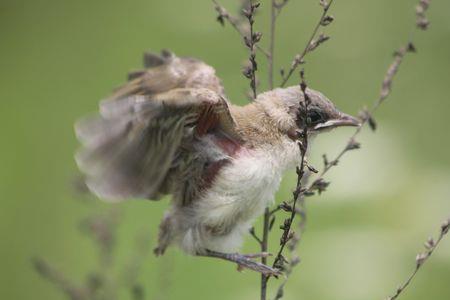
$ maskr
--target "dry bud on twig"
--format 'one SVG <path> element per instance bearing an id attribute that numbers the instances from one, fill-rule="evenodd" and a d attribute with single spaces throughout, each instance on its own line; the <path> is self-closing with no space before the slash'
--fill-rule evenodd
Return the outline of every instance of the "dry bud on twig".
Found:
<path id="1" fill-rule="evenodd" d="M 216 12 L 218 13 L 217 17 L 217 21 L 222 25 L 226 24 L 225 23 L 225 20 L 229 22 L 229 23 L 242 38 L 244 38 L 249 35 L 249 28 L 242 23 L 242 20 L 232 15 L 222 6 L 215 0 L 213 0 Z M 256 45 L 256 49 L 262 53 L 267 57 L 269 57 L 269 53 L 263 48 L 258 45 Z"/>
<path id="2" fill-rule="evenodd" d="M 385 76 L 379 98 L 375 102 L 374 107 L 370 110 L 364 109 L 360 115 L 362 121 L 361 125 L 350 138 L 342 151 L 330 162 L 326 156 L 326 155 L 323 156 L 324 168 L 320 174 L 307 189 L 304 189 L 303 195 L 306 196 L 314 194 L 314 190 L 324 191 L 329 184 L 323 180 L 324 175 L 334 166 L 336 166 L 339 161 L 346 152 L 360 148 L 360 143 L 356 142 L 355 137 L 361 132 L 363 125 L 367 123 L 373 131 L 376 129 L 376 124 L 373 118 L 373 115 L 386 98 L 389 96 L 391 90 L 392 82 L 405 55 L 410 52 L 415 52 L 416 50 L 412 43 L 408 43 L 397 52 L 396 52 L 394 61 L 389 68 Z M 275 299 L 281 299 L 286 281 L 284 281 L 279 287 Z M 441 233 L 446 234 L 449 230 L 449 222 L 448 220 L 441 226 Z M 423 8 L 423 12 L 428 8 L 430 0 L 421 0 L 419 5 Z M 431 238 L 427 242 L 428 249 L 435 249 L 438 242 L 434 242 Z M 332 2 L 331 0 L 329 5 L 326 0 L 321 0 L 320 3 L 326 11 Z M 300 223 L 300 232 L 302 233 L 306 221 L 302 219 Z M 289 76 L 289 72 L 283 81 L 282 86 L 286 83 Z M 304 56 L 298 56 L 295 60 L 301 61 Z M 423 265 L 422 256 L 419 256 L 419 262 Z M 293 64 L 293 68 L 297 67 L 298 62 Z M 294 248 L 298 247 L 298 242 L 292 247 Z M 401 293 L 402 288 L 399 288 L 398 293 Z M 388 299 L 394 299 L 397 297 L 392 297 Z M 303 217 L 307 217 L 305 213 Z M 300 203 L 304 204 L 302 200 Z"/>
<path id="3" fill-rule="evenodd" d="M 441 233 L 445 235 L 446 234 L 448 233 L 450 226 L 450 218 L 448 219 L 442 223 L 441 228 Z"/>
<path id="4" fill-rule="evenodd" d="M 416 24 L 419 29 L 423 30 L 427 30 L 429 25 L 429 22 L 425 14 L 430 4 L 430 0 L 420 0 L 419 4 L 416 7 Z"/>
<path id="5" fill-rule="evenodd" d="M 417 50 L 414 46 L 410 41 L 406 46 L 402 47 L 397 51 L 395 52 L 394 56 L 394 60 L 392 64 L 390 65 L 383 81 L 382 88 L 380 94 L 380 101 L 384 101 L 387 98 L 391 91 L 392 83 L 394 77 L 398 70 L 400 65 L 403 60 L 404 56 L 409 52 L 414 52 Z"/>
<path id="6" fill-rule="evenodd" d="M 324 9 L 328 8 L 329 6 L 328 2 L 325 0 L 320 0 L 319 3 Z"/>
<path id="7" fill-rule="evenodd" d="M 35 268 L 41 277 L 51 282 L 71 300 L 112 299 L 117 299 L 117 294 L 120 287 L 132 292 L 133 299 L 144 299 L 139 295 L 144 295 L 143 287 L 137 283 L 139 272 L 143 261 L 149 252 L 150 235 L 146 232 L 138 237 L 136 250 L 131 257 L 130 263 L 126 267 L 124 271 L 117 275 L 110 274 L 111 270 L 116 268 L 116 261 L 112 260 L 112 255 L 115 245 L 116 230 L 120 220 L 120 211 L 114 208 L 104 214 L 91 216 L 82 220 L 80 228 L 83 232 L 88 234 L 94 240 L 96 245 L 100 250 L 99 260 L 101 269 L 92 271 L 87 275 L 84 283 L 77 285 L 67 278 L 64 273 L 60 272 L 42 259 L 34 259 L 33 262 Z"/>
<path id="8" fill-rule="evenodd" d="M 246 46 L 249 50 L 250 54 L 249 59 L 249 64 L 245 67 L 244 72 L 244 76 L 250 80 L 250 85 L 252 93 L 252 99 L 255 99 L 257 95 L 256 89 L 257 85 L 256 73 L 258 66 L 256 59 L 256 45 L 260 40 L 263 35 L 259 32 L 255 32 L 253 27 L 254 23 L 254 19 L 257 8 L 261 5 L 258 3 L 252 3 L 250 2 L 247 8 L 243 10 L 243 15 L 247 18 L 250 28 L 250 32 L 248 36 L 244 36 L 244 41 Z"/>
<path id="9" fill-rule="evenodd" d="M 295 56 L 290 68 L 286 76 L 282 78 L 281 87 L 284 87 L 296 69 L 299 65 L 304 63 L 304 58 L 307 54 L 315 49 L 322 43 L 330 38 L 322 34 L 316 39 L 315 38 L 321 26 L 326 26 L 330 24 L 334 19 L 333 17 L 327 15 L 328 11 L 334 1 L 332 0 L 328 2 L 324 0 L 320 0 L 319 2 L 323 9 L 322 14 L 311 35 L 303 51 Z"/>
<path id="10" fill-rule="evenodd" d="M 325 16 L 321 22 L 322 27 L 323 26 L 327 26 L 333 22 L 334 21 L 334 17 L 329 15 Z"/>
<path id="11" fill-rule="evenodd" d="M 361 148 L 361 144 L 359 142 L 355 141 L 355 140 L 353 137 L 351 140 L 350 138 L 348 145 L 347 143 L 346 150 L 348 151 L 352 150 L 359 149 Z"/>
<path id="12" fill-rule="evenodd" d="M 308 46 L 308 51 L 311 52 L 314 50 L 323 43 L 330 39 L 330 37 L 325 35 L 323 33 L 319 35 L 317 39 L 313 39 L 310 43 L 309 48 Z"/>
<path id="13" fill-rule="evenodd" d="M 377 127 L 377 124 L 375 120 L 372 115 L 367 108 L 368 107 L 364 107 L 358 114 L 359 118 L 361 119 L 363 123 L 367 123 L 372 131 L 375 131 Z"/>
<path id="14" fill-rule="evenodd" d="M 306 154 L 308 147 L 308 108 L 311 101 L 307 92 L 307 85 L 304 76 L 304 69 L 300 73 L 301 80 L 300 87 L 304 97 L 304 101 L 300 101 L 299 118 L 305 120 L 305 125 L 299 137 L 300 159 L 300 163 L 297 169 L 297 184 L 293 194 L 293 202 L 292 206 L 285 204 L 282 207 L 290 212 L 289 218 L 285 219 L 284 224 L 280 228 L 283 232 L 280 241 L 280 247 L 274 261 L 273 266 L 275 268 L 279 268 L 284 269 L 284 265 L 288 262 L 283 255 L 283 251 L 289 241 L 295 237 L 295 233 L 290 230 L 295 217 L 297 214 L 297 203 L 300 202 L 299 205 L 303 206 L 304 197 L 303 196 L 302 180 L 305 173 L 305 167 L 307 166 L 306 159 Z"/>
<path id="15" fill-rule="evenodd" d="M 393 300 L 397 299 L 400 295 L 409 285 L 420 269 L 426 262 L 430 257 L 439 244 L 448 232 L 449 228 L 450 219 L 448 219 L 442 223 L 438 239 L 435 241 L 431 237 L 425 242 L 425 246 L 426 250 L 424 252 L 417 254 L 415 261 L 416 261 L 416 265 L 414 270 L 403 284 L 397 288 L 395 294 L 387 298 L 387 300 Z"/>

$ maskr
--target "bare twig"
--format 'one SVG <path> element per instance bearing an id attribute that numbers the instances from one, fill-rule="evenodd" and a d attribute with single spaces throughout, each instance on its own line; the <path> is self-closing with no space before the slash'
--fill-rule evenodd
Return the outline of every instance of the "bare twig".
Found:
<path id="1" fill-rule="evenodd" d="M 143 264 L 148 255 L 151 251 L 151 235 L 145 230 L 143 230 L 137 234 L 135 238 L 135 244 L 134 255 L 130 257 L 128 263 L 124 267 L 122 271 L 119 275 L 122 277 L 121 280 L 125 285 L 132 289 L 136 288 L 138 278 Z"/>
<path id="2" fill-rule="evenodd" d="M 270 215 L 274 214 L 281 209 L 292 212 L 290 218 L 285 220 L 283 227 L 283 234 L 280 240 L 280 248 L 276 257 L 273 265 L 278 268 L 285 270 L 285 278 L 278 288 L 275 299 L 281 299 L 284 293 L 284 287 L 293 268 L 300 262 L 300 258 L 294 253 L 298 246 L 305 230 L 306 218 L 306 209 L 304 200 L 304 196 L 308 194 L 308 190 L 302 188 L 302 178 L 304 177 L 305 157 L 307 146 L 307 132 L 302 132 L 305 140 L 300 140 L 300 144 L 306 146 L 302 152 L 300 171 L 297 167 L 297 185 L 294 193 L 293 206 L 291 207 L 285 203 L 270 212 Z M 299 64 L 303 63 L 303 60 L 306 54 L 314 50 L 322 43 L 330 38 L 322 34 L 316 40 L 314 39 L 320 27 L 329 25 L 335 19 L 331 16 L 327 15 L 329 9 L 333 1 L 328 2 L 321 0 L 320 3 L 323 8 L 321 17 L 318 23 L 314 29 L 304 49 L 301 54 L 296 55 L 287 75 L 284 77 L 284 71 L 281 72 L 283 79 L 281 87 L 285 85 Z M 305 111 L 304 119 L 307 120 L 306 116 L 308 97 L 306 93 L 306 84 L 304 80 L 304 74 L 302 70 L 301 75 L 301 88 L 305 97 Z M 296 214 L 301 216 L 298 227 L 299 233 L 291 232 L 292 223 Z M 282 254 L 285 247 L 289 241 L 289 249 L 291 253 L 291 260 L 286 260 Z M 267 212 L 264 216 L 264 220 L 268 220 L 269 216 Z M 270 65 L 274 65 L 272 60 L 269 65 L 270 72 Z M 283 1 L 284 6 L 288 1 Z M 262 283 L 267 284 L 267 279 Z M 307 131 L 307 123 L 304 128 Z M 298 209 L 296 206 L 298 201 Z M 274 24 L 274 19 L 271 23 Z M 271 37 L 271 40 L 275 38 Z"/>
<path id="3" fill-rule="evenodd" d="M 262 242 L 263 243 L 261 238 L 259 237 L 258 236 L 255 231 L 255 229 L 253 226 L 249 231 L 250 235 L 257 241 L 260 246 L 261 246 Z"/>
<path id="4" fill-rule="evenodd" d="M 293 251 L 297 249 L 304 231 L 306 222 L 305 197 L 314 195 L 316 192 L 320 194 L 325 191 L 329 184 L 330 183 L 324 180 L 325 175 L 335 166 L 337 166 L 340 160 L 348 151 L 360 148 L 360 144 L 355 139 L 362 129 L 364 124 L 373 124 L 370 126 L 374 129 L 375 125 L 372 115 L 377 111 L 379 107 L 389 94 L 392 81 L 406 53 L 412 51 L 411 44 L 408 44 L 397 51 L 395 55 L 394 61 L 390 66 L 385 76 L 379 98 L 377 100 L 370 111 L 364 110 L 364 116 L 361 117 L 362 121 L 361 126 L 357 128 L 353 134 L 347 142 L 345 146 L 333 160 L 329 161 L 324 154 L 324 167 L 317 177 L 303 191 L 298 202 L 301 206 L 301 210 L 297 212 L 302 215 L 298 230 L 300 239 L 293 239 L 292 244 Z M 286 277 L 283 282 L 279 285 L 275 299 L 277 300 L 283 297 L 284 286 L 285 286 L 292 270 L 288 269 L 286 273 Z M 289 266 L 293 267 L 297 265 L 298 261 L 294 259 L 294 265 L 292 266 L 292 258 Z"/>
<path id="5" fill-rule="evenodd" d="M 269 52 L 268 61 L 268 77 L 269 89 L 272 90 L 273 88 L 273 77 L 274 59 L 275 37 L 275 31 L 277 14 L 277 10 L 275 0 L 271 0 L 271 15 L 270 36 Z"/>
<path id="6" fill-rule="evenodd" d="M 41 258 L 34 258 L 32 261 L 35 269 L 39 275 L 51 282 L 59 289 L 63 291 L 69 299 L 74 300 L 89 300 L 89 294 L 88 290 L 83 287 L 78 286 L 73 283 L 65 277 L 65 275 L 50 265 L 48 262 Z"/>
<path id="7" fill-rule="evenodd" d="M 249 34 L 244 36 L 244 41 L 246 46 L 249 50 L 250 54 L 248 64 L 244 67 L 243 74 L 246 78 L 250 79 L 250 85 L 252 93 L 252 99 L 256 99 L 257 93 L 256 89 L 257 87 L 256 73 L 258 66 L 256 59 L 256 44 L 260 41 L 262 34 L 254 31 L 254 20 L 256 11 L 260 4 L 258 3 L 253 3 L 249 2 L 248 8 L 244 9 L 243 12 L 248 21 L 250 30 Z"/>
<path id="8" fill-rule="evenodd" d="M 120 221 L 121 211 L 114 207 L 103 214 L 90 216 L 84 219 L 80 223 L 80 229 L 94 240 L 97 244 L 100 251 L 99 255 L 101 266 L 104 268 L 109 268 L 113 262 L 113 251 L 115 246 L 117 230 L 117 227 Z"/>
<path id="9" fill-rule="evenodd" d="M 274 60 L 276 25 L 276 20 L 282 9 L 288 2 L 288 0 L 283 0 L 279 3 L 275 0 L 271 0 L 270 38 L 269 47 L 269 52 L 267 57 L 268 61 L 268 81 L 269 89 L 272 90 L 274 86 Z M 265 253 L 268 249 L 268 237 L 270 229 L 270 219 L 273 214 L 267 207 L 263 217 L 263 239 L 260 241 L 261 251 Z M 268 278 L 263 273 L 261 276 L 261 289 L 260 296 L 261 300 L 265 300 L 267 292 L 267 284 Z M 263 257 L 261 261 L 263 264 L 267 264 L 267 258 Z"/>
<path id="10" fill-rule="evenodd" d="M 288 241 L 293 237 L 291 230 L 292 223 L 296 215 L 296 205 L 304 192 L 302 185 L 302 180 L 305 173 L 305 167 L 307 163 L 305 158 L 308 147 L 308 115 L 308 107 L 311 101 L 306 91 L 307 85 L 304 76 L 304 71 L 300 71 L 301 77 L 300 87 L 304 96 L 304 101 L 300 102 L 299 119 L 304 120 L 304 125 L 302 131 L 298 136 L 299 141 L 298 143 L 300 151 L 300 165 L 296 168 L 297 180 L 296 188 L 293 193 L 293 204 L 290 213 L 290 217 L 286 219 L 282 227 L 283 233 L 280 242 L 280 248 L 275 258 L 274 267 L 280 267 L 281 269 L 285 260 L 283 256 L 283 251 Z"/>
<path id="11" fill-rule="evenodd" d="M 317 190 L 319 194 L 324 191 L 329 184 L 324 180 L 324 176 L 328 173 L 330 169 L 337 165 L 342 157 L 349 151 L 360 148 L 360 143 L 356 142 L 356 138 L 360 133 L 365 124 L 368 124 L 374 130 L 376 126 L 373 116 L 380 106 L 389 95 L 391 90 L 391 87 L 394 77 L 398 70 L 406 54 L 415 50 L 414 46 L 410 43 L 409 43 L 399 49 L 395 54 L 394 61 L 389 67 L 383 82 L 379 97 L 375 102 L 373 106 L 370 110 L 364 109 L 360 112 L 361 124 L 350 137 L 344 147 L 333 160 L 329 161 L 324 155 L 324 167 L 317 178 L 311 183 L 307 190 L 308 192 L 313 193 Z"/>
<path id="12" fill-rule="evenodd" d="M 429 7 L 431 0 L 420 0 L 418 5 L 416 7 L 416 24 L 419 29 L 425 30 L 429 27 L 429 22 L 425 14 L 427 10 Z"/>
<path id="13" fill-rule="evenodd" d="M 268 61 L 268 77 L 269 89 L 272 90 L 274 85 L 274 72 L 273 74 L 274 66 L 274 56 L 275 44 L 276 22 L 278 17 L 283 7 L 287 4 L 289 0 L 283 0 L 279 3 L 275 0 L 271 0 L 271 8 L 270 31 L 270 37 L 269 52 L 267 57 Z"/>
<path id="14" fill-rule="evenodd" d="M 174 288 L 173 286 L 175 282 L 172 276 L 176 269 L 175 263 L 173 255 L 169 254 L 164 257 L 159 264 L 158 269 L 158 290 L 157 297 L 153 298 L 156 300 L 165 300 L 170 299 L 170 291 Z"/>
<path id="15" fill-rule="evenodd" d="M 379 108 L 382 103 L 387 99 L 391 92 L 393 81 L 406 54 L 416 52 L 416 48 L 411 41 L 398 49 L 394 54 L 394 60 L 388 68 L 383 80 L 379 96 L 370 110 L 365 108 L 360 112 L 361 126 L 357 128 L 344 147 L 333 160 L 328 161 L 324 155 L 324 168 L 316 180 L 315 179 L 307 190 L 312 193 L 317 189 L 319 192 L 324 191 L 316 187 L 321 186 L 326 183 L 323 179 L 324 175 L 332 168 L 337 165 L 344 154 L 351 150 L 359 149 L 361 144 L 356 141 L 356 137 L 360 134 L 364 125 L 367 123 L 372 130 L 376 130 L 376 123 L 373 116 Z M 429 22 L 426 18 L 425 13 L 430 4 L 430 0 L 420 0 L 416 8 L 416 17 L 417 15 L 416 27 L 422 30 L 426 30 L 428 27 Z M 425 22 L 427 26 L 422 26 Z"/>
<path id="16" fill-rule="evenodd" d="M 270 221 L 270 217 L 271 215 L 268 207 L 267 207 L 264 214 L 263 219 L 263 237 L 261 243 L 261 252 L 267 252 L 268 250 L 268 244 Z M 267 284 L 268 278 L 265 274 L 261 274 L 261 278 L 260 297 L 261 300 L 265 300 L 266 299 L 267 291 Z M 267 265 L 267 257 L 262 257 L 261 259 L 261 263 L 265 265 Z"/>
<path id="17" fill-rule="evenodd" d="M 395 75 L 405 55 L 414 49 L 411 43 L 406 44 L 408 45 L 402 47 L 395 53 L 395 57 L 393 62 L 388 69 L 383 82 L 379 98 L 375 102 L 371 110 L 364 110 L 361 117 L 362 121 L 360 126 L 356 129 L 352 136 L 350 137 L 345 146 L 333 160 L 329 161 L 324 154 L 324 167 L 316 179 L 312 181 L 307 188 L 305 188 L 298 201 L 301 205 L 301 211 L 299 212 L 302 216 L 299 226 L 299 237 L 301 237 L 304 232 L 306 220 L 305 205 L 304 197 L 311 196 L 316 192 L 320 194 L 325 191 L 329 184 L 329 182 L 325 181 L 324 177 L 333 167 L 338 165 L 338 163 L 345 153 L 352 150 L 360 148 L 360 144 L 355 139 L 362 129 L 365 124 L 370 124 L 371 128 L 375 128 L 375 122 L 373 119 L 373 115 L 390 93 L 390 89 Z M 290 269 L 286 274 L 286 278 L 278 288 L 275 299 L 281 299 L 283 295 L 283 290 L 291 271 Z M 298 248 L 299 241 L 293 240 L 293 248 L 294 250 Z"/>
<path id="18" fill-rule="evenodd" d="M 213 0 L 214 6 L 215 4 L 215 9 L 218 14 L 217 20 L 223 25 L 225 24 L 225 20 L 229 22 L 232 27 L 240 34 L 243 39 L 248 35 L 247 30 L 246 30 L 239 24 L 240 20 L 232 15 L 221 5 L 215 0 Z M 256 45 L 256 49 L 266 56 L 268 59 L 270 53 L 259 45 Z"/>
<path id="19" fill-rule="evenodd" d="M 70 299 L 75 300 L 107 299 L 111 300 L 118 299 L 119 288 L 123 288 L 131 291 L 133 299 L 140 300 L 144 298 L 144 288 L 137 281 L 141 265 L 149 250 L 149 234 L 139 235 L 136 253 L 131 258 L 130 264 L 126 266 L 126 271 L 119 274 L 115 274 L 111 271 L 115 269 L 117 263 L 113 258 L 113 253 L 115 248 L 116 234 L 117 228 L 119 224 L 121 212 L 113 208 L 102 214 L 96 214 L 83 219 L 81 223 L 80 229 L 91 237 L 100 251 L 99 260 L 100 270 L 90 271 L 83 284 L 76 285 L 66 277 L 64 273 L 58 271 L 43 259 L 34 259 L 33 263 L 36 270 L 43 278 L 51 282 Z"/>
<path id="20" fill-rule="evenodd" d="M 433 253 L 438 246 L 441 241 L 448 232 L 450 227 L 450 218 L 441 224 L 439 237 L 435 241 L 431 236 L 424 244 L 426 251 L 419 253 L 416 257 L 416 262 L 414 271 L 410 274 L 406 281 L 399 286 L 396 291 L 393 295 L 385 299 L 388 300 L 393 300 L 398 298 L 401 294 L 409 285 L 420 269 L 425 263 Z"/>
<path id="21" fill-rule="evenodd" d="M 300 198 L 296 207 L 296 213 L 300 218 L 297 225 L 297 231 L 293 235 L 291 239 L 288 244 L 288 248 L 291 256 L 288 261 L 284 266 L 284 277 L 282 283 L 278 286 L 276 295 L 275 295 L 274 299 L 277 300 L 281 299 L 284 295 L 284 289 L 295 266 L 297 266 L 300 262 L 300 258 L 296 252 L 300 244 L 306 228 L 307 215 L 306 210 L 306 202 L 304 201 L 304 197 L 300 197 Z M 285 204 L 285 206 L 289 206 L 289 204 Z M 283 210 L 289 209 L 288 207 Z"/>
<path id="22" fill-rule="evenodd" d="M 416 50 L 412 43 L 408 42 L 394 53 L 394 60 L 388 68 L 383 81 L 379 96 L 370 110 L 364 108 L 360 114 L 361 124 L 349 139 L 344 147 L 333 160 L 329 161 L 325 154 L 323 157 L 324 163 L 324 167 L 317 177 L 305 190 L 301 197 L 311 196 L 316 192 L 321 193 L 326 190 L 329 184 L 324 178 L 331 168 L 337 166 L 343 155 L 349 151 L 360 148 L 361 144 L 356 141 L 356 138 L 361 131 L 364 125 L 367 123 L 372 130 L 376 130 L 376 123 L 373 117 L 374 114 L 391 93 L 392 83 L 404 58 L 407 53 L 415 52 Z M 426 30 L 429 23 L 425 16 L 425 12 L 429 5 L 431 0 L 421 0 L 416 8 L 417 19 L 416 26 L 422 30 Z M 299 226 L 299 237 L 301 238 L 305 228 L 306 216 L 304 204 L 304 200 L 298 202 L 303 204 L 302 216 Z M 281 299 L 283 295 L 283 290 L 291 271 L 287 270 L 285 279 L 278 289 L 275 299 Z M 298 248 L 299 240 L 292 239 L 293 249 Z M 421 26 L 425 22 L 427 26 Z"/>
<path id="23" fill-rule="evenodd" d="M 145 230 L 143 230 L 136 235 L 134 255 L 130 257 L 128 263 L 124 267 L 121 273 L 119 274 L 120 278 L 119 278 L 124 287 L 128 289 L 130 292 L 133 300 L 141 300 L 145 299 L 145 290 L 142 284 L 138 283 L 138 279 L 141 269 L 146 258 L 151 251 L 151 235 Z M 164 277 L 165 273 L 159 271 L 158 278 Z"/>
<path id="24" fill-rule="evenodd" d="M 283 231 L 280 241 L 280 247 L 276 255 L 273 263 L 273 267 L 281 270 L 285 269 L 285 264 L 289 263 L 283 255 L 284 250 L 289 241 L 293 239 L 299 239 L 291 229 L 292 224 L 298 211 L 296 202 L 303 201 L 302 195 L 305 190 L 303 187 L 302 180 L 305 174 L 305 167 L 307 167 L 306 154 L 308 147 L 308 107 L 311 101 L 307 92 L 306 93 L 307 85 L 304 76 L 304 72 L 303 69 L 300 73 L 301 79 L 300 87 L 304 97 L 304 101 L 300 101 L 300 108 L 298 112 L 298 119 L 303 121 L 303 128 L 301 132 L 298 132 L 298 142 L 300 153 L 300 165 L 296 168 L 297 180 L 296 188 L 293 192 L 292 206 L 287 204 L 279 207 L 291 213 L 290 216 L 284 220 L 284 224 L 280 227 Z M 303 208 L 303 203 L 300 203 L 300 207 Z M 269 278 L 266 278 L 266 285 L 267 283 Z"/>
<path id="25" fill-rule="evenodd" d="M 310 52 L 316 49 L 322 43 L 329 39 L 329 37 L 322 34 L 316 39 L 315 38 L 319 29 L 323 26 L 327 26 L 335 19 L 331 16 L 327 15 L 328 12 L 334 0 L 330 0 L 329 3 L 325 0 L 321 0 L 320 3 L 323 8 L 322 14 L 311 35 L 305 47 L 301 53 L 297 54 L 291 64 L 291 66 L 286 76 L 284 76 L 284 71 L 282 71 L 283 78 L 280 86 L 284 87 L 296 69 L 299 65 L 304 63 L 304 57 Z"/>

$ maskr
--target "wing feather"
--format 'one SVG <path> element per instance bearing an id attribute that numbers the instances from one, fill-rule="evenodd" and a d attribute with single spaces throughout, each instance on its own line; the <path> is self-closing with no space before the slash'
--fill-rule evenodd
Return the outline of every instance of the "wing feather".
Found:
<path id="1" fill-rule="evenodd" d="M 143 72 L 136 72 L 134 78 L 115 92 L 110 98 L 101 102 L 98 115 L 88 117 L 76 123 L 76 133 L 83 146 L 76 156 L 76 160 L 80 169 L 85 173 L 87 185 L 92 192 L 104 199 L 114 201 L 130 198 L 138 198 L 157 199 L 163 194 L 171 192 L 171 184 L 172 172 L 177 169 L 177 164 L 184 164 L 180 161 L 181 151 L 193 151 L 194 147 L 184 147 L 199 133 L 195 128 L 199 126 L 203 135 L 210 130 L 219 130 L 231 136 L 235 135 L 234 122 L 223 94 L 223 89 L 212 68 L 197 60 L 177 57 L 169 52 L 165 52 L 160 56 L 146 54 L 144 58 L 145 66 L 151 67 Z M 189 158 L 196 158 L 194 152 Z"/>

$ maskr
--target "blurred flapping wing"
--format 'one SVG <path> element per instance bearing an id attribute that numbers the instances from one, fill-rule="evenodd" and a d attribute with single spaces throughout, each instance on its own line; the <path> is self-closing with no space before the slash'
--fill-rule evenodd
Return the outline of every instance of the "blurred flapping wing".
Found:
<path id="1" fill-rule="evenodd" d="M 181 151 L 194 151 L 192 147 L 185 147 L 195 138 L 209 132 L 222 132 L 230 136 L 235 136 L 234 121 L 229 111 L 220 81 L 216 76 L 213 68 L 200 61 L 190 58 L 179 58 L 165 50 L 160 57 L 151 53 L 144 56 L 144 64 L 148 69 L 131 73 L 129 82 L 115 91 L 111 97 L 101 102 L 99 114 L 80 120 L 75 127 L 77 136 L 83 146 L 76 156 L 78 166 L 85 173 L 87 186 L 96 195 L 107 200 L 116 201 L 128 198 L 138 198 L 157 199 L 163 194 L 170 193 L 170 185 L 167 181 Z"/>

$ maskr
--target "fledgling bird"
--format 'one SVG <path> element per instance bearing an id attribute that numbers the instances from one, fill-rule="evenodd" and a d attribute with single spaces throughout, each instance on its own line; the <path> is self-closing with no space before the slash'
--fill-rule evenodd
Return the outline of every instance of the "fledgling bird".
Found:
<path id="1" fill-rule="evenodd" d="M 238 249 L 254 221 L 273 201 L 284 171 L 293 168 L 299 163 L 300 155 L 296 139 L 297 133 L 305 124 L 298 113 L 300 102 L 305 100 L 299 86 L 275 89 L 261 94 L 252 102 L 242 107 L 231 104 L 226 98 L 223 87 L 213 68 L 201 61 L 193 58 L 181 58 L 168 51 L 163 51 L 161 55 L 148 53 L 144 55 L 145 70 L 130 73 L 128 82 L 100 104 L 100 114 L 85 118 L 76 124 L 76 133 L 83 146 L 76 158 L 79 168 L 86 174 L 86 183 L 90 190 L 100 198 L 111 201 L 118 201 L 131 198 L 160 199 L 162 195 L 172 194 L 171 207 L 166 213 L 160 225 L 159 243 L 154 253 L 161 255 L 171 243 L 175 243 L 186 252 L 193 255 L 204 255 L 208 253 L 229 253 Z M 339 126 L 358 126 L 358 120 L 341 112 L 321 93 L 308 88 L 306 92 L 311 100 L 308 111 L 309 132 L 311 136 Z"/>

